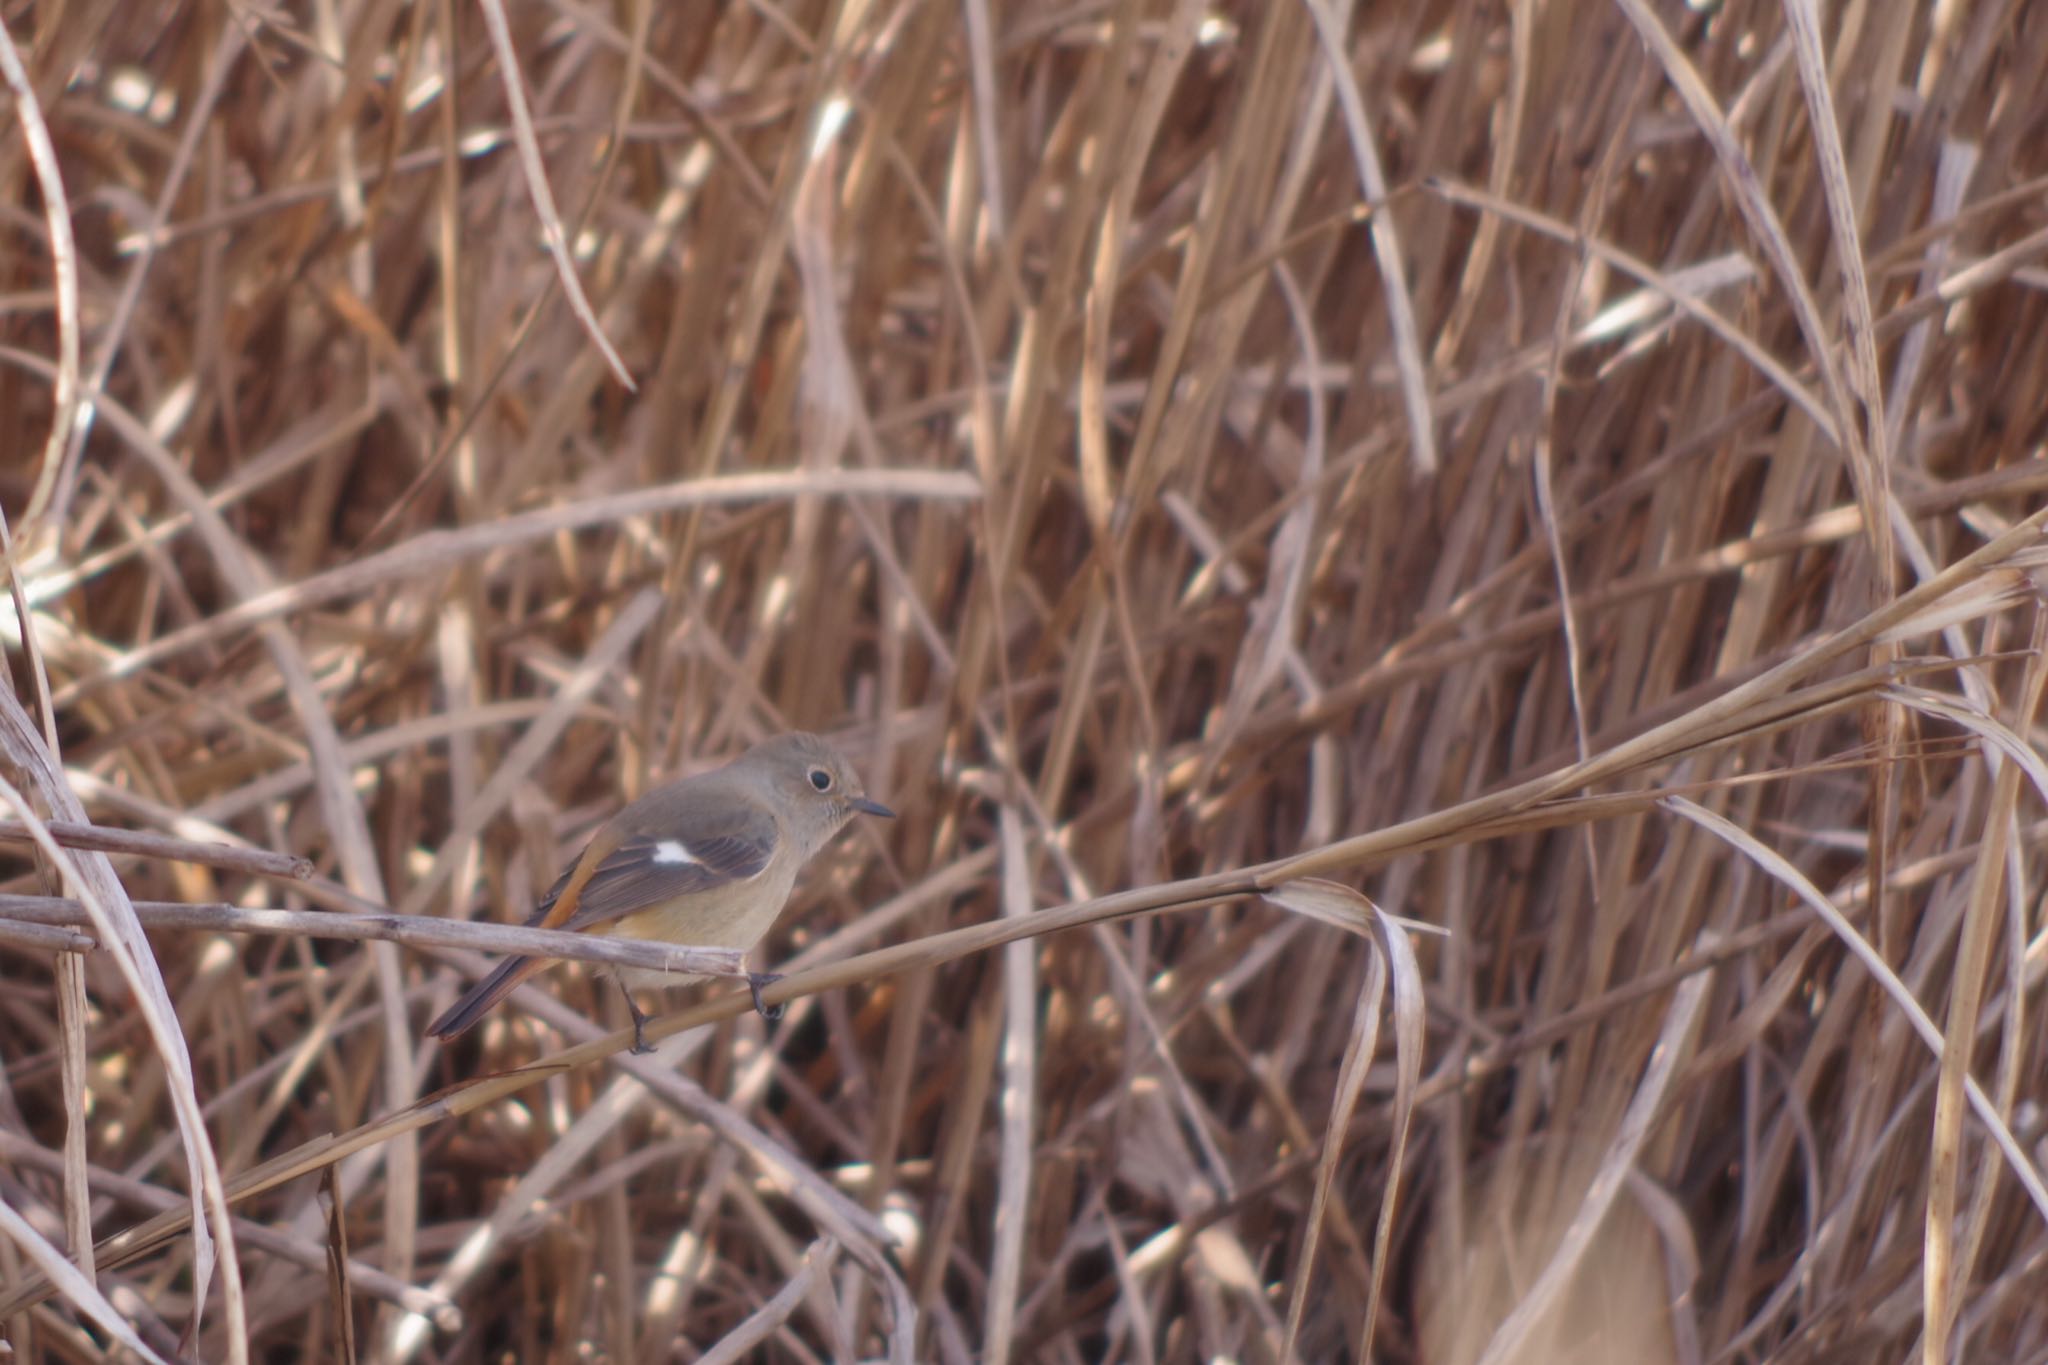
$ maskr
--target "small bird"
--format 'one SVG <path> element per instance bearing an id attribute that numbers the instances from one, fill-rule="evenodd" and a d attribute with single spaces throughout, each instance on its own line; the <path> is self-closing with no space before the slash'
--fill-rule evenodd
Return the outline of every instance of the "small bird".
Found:
<path id="1" fill-rule="evenodd" d="M 530 926 L 706 947 L 752 949 L 782 912 L 800 867 L 858 812 L 894 819 L 894 811 L 865 795 L 858 777 L 840 754 L 817 735 L 795 732 L 764 740 L 727 765 L 648 792 L 604 822 L 527 920 Z M 514 956 L 502 962 L 428 1026 L 429 1035 L 445 1039 L 462 1033 L 525 979 L 550 965 L 549 960 Z M 678 986 L 703 979 L 643 968 L 603 967 L 600 971 L 618 981 L 633 1019 L 636 1055 L 653 1051 L 643 1033 L 648 1019 L 632 996 L 634 985 Z M 766 1018 L 778 1017 L 763 1005 L 760 992 L 777 974 L 748 974 L 755 1007 Z"/>

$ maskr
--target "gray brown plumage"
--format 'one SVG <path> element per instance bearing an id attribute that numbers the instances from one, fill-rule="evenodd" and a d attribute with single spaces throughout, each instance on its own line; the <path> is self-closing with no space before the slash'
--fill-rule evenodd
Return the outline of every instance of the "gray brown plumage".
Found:
<path id="1" fill-rule="evenodd" d="M 894 812 L 865 796 L 857 776 L 838 752 L 816 735 L 794 732 L 763 742 L 723 767 L 656 789 L 633 801 L 600 826 L 527 920 L 531 926 L 699 946 L 750 949 L 766 934 L 786 902 L 798 871 L 856 812 L 891 817 Z M 516 986 L 549 964 L 547 959 L 512 957 L 499 964 L 428 1027 L 430 1035 L 448 1039 L 466 1030 Z M 649 1051 L 644 1036 L 645 1017 L 630 993 L 632 985 L 683 985 L 700 978 L 635 968 L 604 969 L 619 980 L 634 1019 L 636 1052 Z M 759 1009 L 761 987 L 776 978 L 757 974 L 748 977 Z"/>

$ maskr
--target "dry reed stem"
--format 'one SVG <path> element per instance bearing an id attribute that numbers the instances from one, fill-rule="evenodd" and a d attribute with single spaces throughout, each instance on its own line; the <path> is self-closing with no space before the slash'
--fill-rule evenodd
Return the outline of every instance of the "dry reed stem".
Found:
<path id="1" fill-rule="evenodd" d="M 19 833 L 0 893 L 37 897 L 36 919 L 0 922 L 0 1261 L 0 1339 L 25 1358 L 547 1359 L 1255 1360 L 2034 1359 L 2048 1350 L 2043 1132 L 2043 516 L 2046 28 L 2018 5 L 1199 3 L 542 6 L 73 0 L 8 14 L 0 56 L 22 135 L 0 148 L 18 251 L 0 326 L 0 388 L 22 456 L 1 464 L 11 745 Z M 627 1058 L 583 967 L 550 971 L 452 1048 L 420 1038 L 421 1023 L 517 924 L 590 827 L 648 784 L 795 725 L 829 732 L 902 819 L 841 838 L 756 955 L 789 1014 L 766 1028 L 731 988 L 663 1013 L 658 1059 Z"/>
<path id="2" fill-rule="evenodd" d="M 337 914 L 176 902 L 134 902 L 133 909 L 143 927 L 270 935 L 358 942 L 394 942 L 417 948 L 447 947 L 633 966 L 691 974 L 744 976 L 743 954 L 731 949 L 692 948 L 633 940 L 611 940 L 524 926 L 468 923 L 435 917 Z M 0 923 L 10 929 L 50 925 L 89 926 L 93 921 L 83 905 L 64 898 L 0 896 Z M 87 935 L 87 947 L 97 945 Z"/>

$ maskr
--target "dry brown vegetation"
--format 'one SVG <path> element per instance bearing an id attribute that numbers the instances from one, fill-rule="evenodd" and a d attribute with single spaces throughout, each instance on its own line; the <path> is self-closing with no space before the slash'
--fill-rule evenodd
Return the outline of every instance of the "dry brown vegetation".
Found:
<path id="1" fill-rule="evenodd" d="M 2048 1352 L 2039 532 L 2048 365 L 2048 13 L 2024 3 L 1487 3 L 422 3 L 19 2 L 0 9 L 11 44 L 0 495 L 10 533 L 3 818 L 15 821 L 0 914 L 0 1336 L 21 1360 L 804 1361 L 2043 1361 Z M 670 996 L 655 1059 L 627 1058 L 618 1001 L 565 963 L 450 1047 L 420 1030 L 506 939 L 447 922 L 514 923 L 592 824 L 648 785 L 790 726 L 830 732 L 902 819 L 857 827 L 814 865 L 757 964 L 786 970 L 787 1016 L 767 1026 L 727 987 Z"/>

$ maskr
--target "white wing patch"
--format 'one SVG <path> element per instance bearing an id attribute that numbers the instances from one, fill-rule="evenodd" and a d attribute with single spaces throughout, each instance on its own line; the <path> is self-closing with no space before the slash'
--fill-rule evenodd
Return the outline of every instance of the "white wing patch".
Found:
<path id="1" fill-rule="evenodd" d="M 682 842 L 671 839 L 658 842 L 653 853 L 652 861 L 657 864 L 693 864 L 701 862 Z"/>

